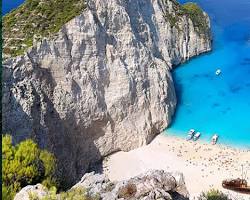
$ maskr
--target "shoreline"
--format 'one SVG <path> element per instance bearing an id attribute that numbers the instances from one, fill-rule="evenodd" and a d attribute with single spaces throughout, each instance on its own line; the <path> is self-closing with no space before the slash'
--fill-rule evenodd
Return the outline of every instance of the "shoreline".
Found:
<path id="1" fill-rule="evenodd" d="M 219 146 L 228 148 L 236 150 L 245 151 L 250 151 L 250 145 L 238 143 L 234 143 L 224 142 L 226 141 L 222 140 L 222 136 L 221 138 L 219 134 L 219 138 L 217 143 L 216 146 Z M 186 140 L 186 139 L 183 135 L 186 133 L 187 136 L 188 129 L 186 132 L 182 131 L 178 131 L 178 132 L 172 130 L 166 129 L 160 134 L 160 135 L 180 138 L 184 140 Z M 207 136 L 204 138 L 203 134 L 196 142 L 202 143 L 206 144 L 211 145 L 210 142 L 211 138 L 213 135 L 212 133 L 209 138 Z"/>
<path id="2" fill-rule="evenodd" d="M 221 142 L 221 138 L 219 134 L 218 143 L 214 146 L 218 146 L 222 148 L 224 148 L 223 147 L 235 150 L 246 151 L 250 151 L 250 146 L 245 144 L 236 143 L 236 144 Z M 183 136 L 184 132 L 178 132 L 178 134 L 174 134 L 177 132 L 172 131 L 168 131 L 168 129 L 165 129 L 160 135 L 168 137 L 174 137 L 182 139 L 186 141 L 185 137 Z M 196 142 L 200 143 L 201 144 L 205 144 L 213 146 L 215 145 L 211 145 L 210 141 L 213 134 L 211 134 L 210 138 L 201 136 Z M 187 129 L 186 133 L 186 135 L 188 131 Z"/>
<path id="3" fill-rule="evenodd" d="M 190 193 L 191 198 L 197 197 L 201 192 L 206 191 L 212 188 L 219 189 L 227 194 L 250 200 L 250 195 L 243 195 L 223 189 L 221 185 L 222 181 L 227 178 L 237 178 L 241 176 L 241 164 L 243 164 L 246 170 L 250 171 L 250 150 L 243 150 L 229 147 L 221 144 L 215 145 L 208 144 L 201 140 L 195 141 L 186 141 L 186 140 L 175 136 L 169 135 L 166 133 L 158 135 L 150 144 L 128 152 L 118 152 L 107 157 L 104 161 L 103 165 L 104 169 L 104 173 L 108 176 L 111 181 L 116 181 L 125 180 L 152 169 L 161 169 L 169 172 L 178 171 L 182 172 L 184 175 L 187 188 Z M 248 183 L 250 183 L 249 177 L 248 173 Z"/>

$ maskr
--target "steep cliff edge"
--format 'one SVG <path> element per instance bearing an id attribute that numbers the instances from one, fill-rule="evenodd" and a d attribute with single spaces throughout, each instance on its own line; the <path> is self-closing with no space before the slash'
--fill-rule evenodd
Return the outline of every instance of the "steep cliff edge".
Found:
<path id="1" fill-rule="evenodd" d="M 33 137 L 41 146 L 49 149 L 55 153 L 58 158 L 66 180 L 70 183 L 86 171 L 90 164 L 113 152 L 120 150 L 126 151 L 148 143 L 159 133 L 170 124 L 176 105 L 176 98 L 172 78 L 170 73 L 171 67 L 185 61 L 191 57 L 210 50 L 211 44 L 208 16 L 202 12 L 198 13 L 203 16 L 202 21 L 193 21 L 192 10 L 189 12 L 173 0 L 96 0 L 87 2 L 87 8 L 78 16 L 74 18 L 62 27 L 58 33 L 51 38 L 42 40 L 36 44 L 23 55 L 5 60 L 3 64 L 3 131 L 11 134 L 16 142 L 28 137 Z"/>

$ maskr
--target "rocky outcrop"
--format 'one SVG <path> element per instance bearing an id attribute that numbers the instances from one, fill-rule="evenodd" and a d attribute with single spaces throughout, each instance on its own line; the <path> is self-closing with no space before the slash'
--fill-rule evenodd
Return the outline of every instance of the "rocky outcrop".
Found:
<path id="1" fill-rule="evenodd" d="M 38 185 L 29 185 L 25 187 L 15 195 L 14 200 L 31 200 L 32 198 L 33 197 L 37 197 L 34 199 L 42 199 L 49 195 L 49 190 L 47 188 L 40 184 L 36 184 Z"/>
<path id="2" fill-rule="evenodd" d="M 145 200 L 184 200 L 189 198 L 189 194 L 186 188 L 184 180 L 183 174 L 177 172 L 173 173 L 168 173 L 161 170 L 153 170 L 140 175 L 125 181 L 117 182 L 111 182 L 105 175 L 101 174 L 95 174 L 93 173 L 85 174 L 79 183 L 78 183 L 71 189 L 82 189 L 87 192 L 86 196 L 95 197 L 99 197 L 96 199 L 107 200 L 124 200 L 128 199 Z M 40 196 L 45 197 L 46 195 L 42 196 L 38 194 L 49 194 L 46 188 L 42 188 L 39 190 L 34 186 L 28 186 L 24 188 L 16 195 L 15 200 L 29 200 L 25 197 L 32 195 L 37 194 L 38 200 Z M 61 194 L 57 195 L 57 199 L 60 199 L 60 195 Z"/>
<path id="3" fill-rule="evenodd" d="M 101 174 L 95 174 L 93 173 L 85 174 L 79 183 L 72 187 L 75 188 L 84 188 L 88 191 L 88 195 L 91 196 L 99 195 L 101 199 L 106 200 L 129 199 L 147 200 L 162 199 L 189 199 L 189 194 L 186 188 L 184 178 L 182 173 L 174 172 L 176 173 L 168 173 L 161 170 L 152 170 L 125 181 L 117 182 L 111 182 L 105 175 Z"/>
<path id="4" fill-rule="evenodd" d="M 173 0 L 97 0 L 88 2 L 88 6 L 80 16 L 76 17 L 69 22 L 52 38 L 46 38 L 29 49 L 25 55 L 6 60 L 3 65 L 3 131 L 11 134 L 16 142 L 32 136 L 41 146 L 54 152 L 59 160 L 64 177 L 70 183 L 86 171 L 89 166 L 103 157 L 113 152 L 121 150 L 126 151 L 148 143 L 169 125 L 175 110 L 176 102 L 175 90 L 170 72 L 172 66 L 185 61 L 191 57 L 210 50 L 212 45 L 209 32 L 202 33 L 198 32 L 190 17 L 183 12 L 181 17 L 176 17 L 181 6 Z M 209 28 L 209 18 L 203 13 L 205 22 Z"/>

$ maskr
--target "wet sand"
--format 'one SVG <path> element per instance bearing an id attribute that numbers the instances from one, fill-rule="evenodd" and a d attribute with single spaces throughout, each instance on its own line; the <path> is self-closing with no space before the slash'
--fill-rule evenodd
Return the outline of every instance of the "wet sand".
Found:
<path id="1" fill-rule="evenodd" d="M 222 181 L 227 178 L 236 178 L 241 177 L 241 165 L 244 165 L 245 170 L 248 170 L 248 176 L 250 179 L 250 150 L 244 150 L 236 149 L 220 145 L 213 145 L 198 141 L 197 142 L 184 140 L 173 136 L 159 135 L 148 145 L 128 152 L 118 152 L 108 157 L 104 162 L 104 173 L 106 173 L 111 180 L 124 180 L 137 175 L 150 169 L 162 169 L 166 171 L 179 171 L 184 173 L 186 185 L 190 193 L 192 199 L 198 196 L 202 191 L 206 191 L 212 188 L 218 189 L 237 198 L 243 197 L 245 199 L 250 200 L 250 195 L 243 195 L 223 189 L 221 185 Z M 247 183 L 250 183 L 249 178 Z"/>

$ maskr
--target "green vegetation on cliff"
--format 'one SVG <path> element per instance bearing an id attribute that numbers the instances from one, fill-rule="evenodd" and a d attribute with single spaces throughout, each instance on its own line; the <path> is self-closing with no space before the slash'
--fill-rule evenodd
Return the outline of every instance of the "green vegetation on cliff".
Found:
<path id="1" fill-rule="evenodd" d="M 215 189 L 212 189 L 206 192 L 203 192 L 198 198 L 198 200 L 231 200 L 227 195 L 220 191 Z"/>
<path id="2" fill-rule="evenodd" d="M 194 26 L 199 33 L 204 33 L 208 32 L 209 28 L 206 20 L 205 20 L 203 12 L 201 8 L 195 3 L 189 2 L 191 3 L 187 3 L 183 5 L 182 6 L 182 10 L 185 14 L 189 16 L 192 21 L 194 25 Z"/>
<path id="3" fill-rule="evenodd" d="M 208 32 L 209 34 L 209 27 L 207 22 L 204 16 L 203 10 L 195 3 L 189 2 L 185 4 L 182 5 L 177 2 L 176 0 L 172 0 L 173 6 L 173 10 L 175 11 L 176 15 L 174 15 L 171 13 L 166 12 L 165 15 L 166 20 L 168 20 L 171 26 L 177 28 L 179 31 L 180 29 L 178 25 L 178 22 L 185 16 L 189 17 L 193 23 L 195 29 L 198 34 L 202 34 L 207 35 Z"/>
<path id="4" fill-rule="evenodd" d="M 11 12 L 3 17 L 3 36 L 4 40 L 3 51 L 5 57 L 12 57 L 23 54 L 29 47 L 33 45 L 33 39 L 39 40 L 44 37 L 47 37 L 52 35 L 59 31 L 62 26 L 70 20 L 81 13 L 86 7 L 86 0 L 26 0 L 23 4 L 16 9 Z M 189 17 L 192 20 L 196 30 L 200 34 L 205 34 L 210 30 L 204 17 L 202 9 L 195 3 L 187 3 L 181 6 L 176 0 L 172 0 L 173 5 L 174 9 L 177 14 L 173 15 L 167 12 L 166 11 L 165 16 L 169 21 L 171 26 L 179 29 L 178 24 L 178 20 L 185 15 Z"/>
<path id="5" fill-rule="evenodd" d="M 15 146 L 12 145 L 12 138 L 8 135 L 4 135 L 2 138 L 2 192 L 2 199 L 9 200 L 13 199 L 15 193 L 19 191 L 24 186 L 32 184 L 41 183 L 47 187 L 57 186 L 58 182 L 56 178 L 56 160 L 54 156 L 50 153 L 48 151 L 39 149 L 36 143 L 29 139 L 22 142 Z"/>
<path id="6" fill-rule="evenodd" d="M 24 53 L 24 52 L 28 47 L 32 46 L 34 37 L 38 40 L 43 37 L 47 37 L 59 31 L 60 28 L 66 23 L 73 18 L 78 15 L 86 8 L 86 4 L 85 0 L 26 0 L 23 4 L 16 9 L 11 12 L 3 17 L 3 27 L 4 49 L 3 47 L 4 54 L 11 56 L 16 56 Z"/>
<path id="7" fill-rule="evenodd" d="M 73 188 L 69 190 L 68 191 L 59 193 L 57 195 L 56 190 L 53 189 L 48 192 L 49 194 L 41 199 L 42 198 L 37 197 L 37 195 L 31 192 L 29 196 L 30 200 L 100 200 L 101 198 L 97 195 L 93 196 L 93 197 L 87 194 L 88 193 L 86 189 L 82 188 Z"/>

